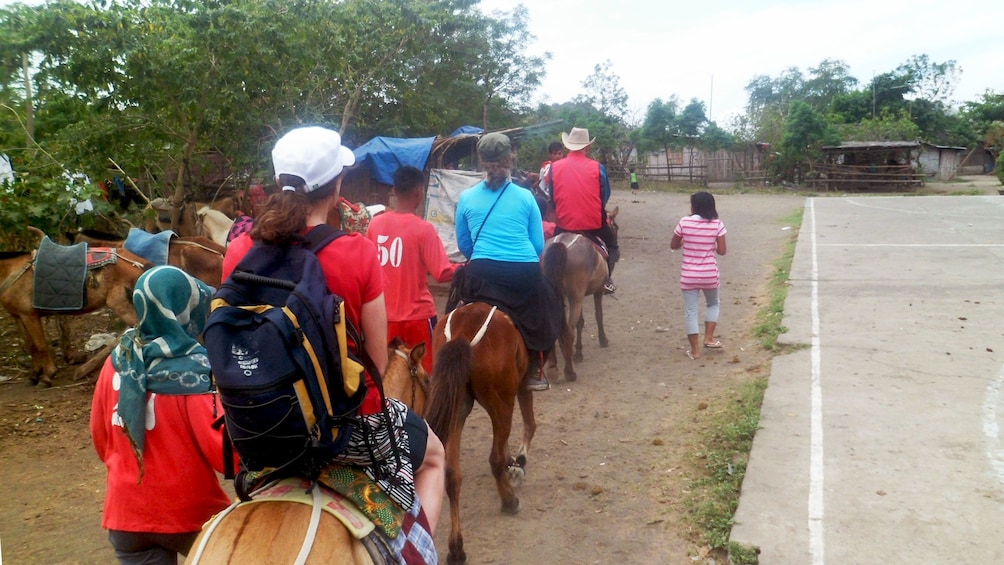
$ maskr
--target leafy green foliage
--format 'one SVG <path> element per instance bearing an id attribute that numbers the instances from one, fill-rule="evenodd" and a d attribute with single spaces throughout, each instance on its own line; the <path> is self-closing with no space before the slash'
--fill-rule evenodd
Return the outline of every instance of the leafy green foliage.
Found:
<path id="1" fill-rule="evenodd" d="M 204 198 L 223 188 L 236 190 L 269 175 L 269 147 L 279 134 L 299 124 L 323 124 L 340 130 L 351 145 L 378 134 L 408 136 L 444 133 L 467 123 L 509 123 L 526 110 L 529 95 L 539 84 L 547 57 L 526 54 L 527 11 L 522 8 L 485 17 L 471 0 L 381 2 L 376 0 L 315 1 L 311 0 L 249 0 L 194 2 L 187 0 L 124 0 L 111 3 L 52 2 L 39 6 L 14 5 L 0 9 L 0 93 L 8 103 L 0 112 L 0 151 L 11 155 L 21 183 L 35 183 L 18 197 L 48 202 L 53 218 L 66 211 L 56 194 L 62 170 L 82 173 L 97 181 L 119 173 L 110 168 L 110 158 L 127 170 L 148 197 L 171 196 L 178 202 L 195 194 Z M 18 225 L 26 212 L 7 205 L 0 212 L 11 225 Z M 39 151 L 45 151 L 45 163 L 39 167 Z"/>
<path id="2" fill-rule="evenodd" d="M 857 123 L 851 124 L 843 124 L 836 126 L 841 138 L 846 141 L 914 141 L 921 138 L 920 128 L 912 121 L 907 113 L 904 111 L 898 114 L 893 115 L 887 112 L 874 119 L 866 118 Z"/>
<path id="3" fill-rule="evenodd" d="M 836 143 L 839 139 L 838 134 L 824 118 L 804 101 L 794 101 L 790 106 L 781 143 L 778 157 L 770 162 L 768 169 L 774 178 L 786 180 L 801 181 L 810 161 L 818 158 L 820 148 L 824 145 Z"/>

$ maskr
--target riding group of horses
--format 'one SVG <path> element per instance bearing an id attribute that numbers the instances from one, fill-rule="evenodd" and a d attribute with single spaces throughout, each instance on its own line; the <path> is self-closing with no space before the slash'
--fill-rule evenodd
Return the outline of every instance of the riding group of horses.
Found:
<path id="1" fill-rule="evenodd" d="M 390 362 L 384 380 L 386 395 L 399 398 L 425 417 L 446 448 L 446 491 L 450 503 L 449 564 L 466 563 L 459 508 L 462 475 L 459 461 L 461 433 L 476 401 L 485 409 L 491 421 L 493 438 L 489 461 L 505 515 L 518 513 L 521 504 L 514 491 L 524 480 L 528 450 L 536 429 L 532 392 L 522 390 L 521 382 L 529 361 L 521 336 L 508 315 L 489 304 L 477 302 L 463 305 L 440 319 L 429 348 L 436 357 L 431 378 L 422 368 L 421 359 L 427 352 L 427 344 L 392 344 Z M 336 555 L 346 556 L 346 563 L 372 562 L 359 549 L 359 540 L 347 539 L 333 516 L 320 517 L 321 529 L 314 528 L 303 546 L 295 541 L 297 536 L 262 535 L 262 531 L 305 532 L 311 508 L 292 502 L 276 502 L 227 515 L 206 542 L 198 541 L 202 558 L 212 563 L 241 554 L 282 561 L 309 554 L 306 563 L 333 563 Z M 606 260 L 598 243 L 579 234 L 563 233 L 547 241 L 541 260 L 542 269 L 565 303 L 565 324 L 558 340 L 564 361 L 564 378 L 570 382 L 577 379 L 572 362 L 582 361 L 583 302 L 586 296 L 593 295 L 600 346 L 607 347 L 602 310 L 603 285 L 608 275 Z M 0 253 L 0 302 L 24 329 L 32 361 L 31 382 L 49 385 L 56 370 L 40 318 L 54 313 L 35 309 L 32 302 L 33 277 L 29 274 L 34 253 Z M 85 307 L 77 313 L 92 312 L 108 305 L 128 326 L 138 323 L 131 303 L 132 287 L 151 262 L 124 249 L 121 240 L 78 234 L 76 240 L 111 248 L 119 260 L 88 271 Z M 225 244 L 207 230 L 208 221 L 200 220 L 199 208 L 174 210 L 173 226 L 188 225 L 195 229 L 170 240 L 168 261 L 213 286 L 219 286 Z M 523 438 L 515 456 L 511 455 L 508 442 L 517 401 L 523 422 Z M 93 373 L 111 350 L 112 343 L 77 370 L 78 379 Z M 557 377 L 557 350 L 548 357 L 547 372 L 552 379 Z M 616 208 L 608 217 L 616 230 Z M 228 231 L 232 221 L 222 223 Z"/>

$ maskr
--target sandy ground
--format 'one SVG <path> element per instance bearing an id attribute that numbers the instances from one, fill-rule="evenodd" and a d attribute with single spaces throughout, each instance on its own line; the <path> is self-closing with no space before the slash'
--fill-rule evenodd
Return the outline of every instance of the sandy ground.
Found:
<path id="1" fill-rule="evenodd" d="M 720 260 L 723 276 L 722 313 L 717 336 L 726 346 L 695 361 L 686 358 L 682 321 L 682 298 L 678 289 L 679 254 L 669 251 L 668 243 L 677 219 L 689 211 L 689 195 L 616 190 L 610 205 L 618 205 L 622 256 L 615 273 L 619 293 L 603 302 L 610 348 L 598 348 L 591 304 L 586 306 L 585 357 L 576 383 L 554 382 L 551 391 L 536 393 L 537 434 L 530 451 L 527 480 L 518 492 L 524 509 L 515 517 L 503 516 L 487 463 L 491 429 L 482 409 L 476 408 L 464 430 L 462 516 L 469 563 L 521 564 L 547 561 L 553 563 L 690 563 L 699 549 L 681 502 L 696 474 L 689 462 L 699 449 L 707 415 L 730 399 L 737 384 L 768 373 L 770 357 L 750 335 L 756 311 L 766 305 L 765 286 L 775 260 L 794 231 L 780 221 L 804 206 L 804 194 L 721 194 L 726 190 L 714 188 L 721 217 L 728 228 L 728 255 Z M 52 389 L 32 388 L 27 383 L 21 335 L 5 312 L 0 318 L 0 338 L 6 346 L 0 354 L 0 474 L 6 485 L 0 518 L 0 546 L 7 563 L 107 563 L 115 559 L 100 524 L 105 472 L 92 449 L 87 430 L 92 383 L 71 381 L 72 368 L 62 370 Z M 995 194 L 997 180 L 982 176 L 974 181 L 924 187 L 925 194 L 972 190 Z M 108 313 L 73 318 L 83 342 L 87 333 L 108 326 Z M 449 520 L 445 504 L 436 539 L 444 563 Z"/>

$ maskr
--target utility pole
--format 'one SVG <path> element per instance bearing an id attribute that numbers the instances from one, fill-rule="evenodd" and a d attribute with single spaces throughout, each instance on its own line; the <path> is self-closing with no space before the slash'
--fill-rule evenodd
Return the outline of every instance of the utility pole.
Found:
<path id="1" fill-rule="evenodd" d="M 873 70 L 872 90 L 873 98 L 872 118 L 875 119 L 876 109 L 876 96 L 875 75 Z"/>
<path id="2" fill-rule="evenodd" d="M 709 101 L 708 114 L 709 120 L 713 120 L 713 81 L 715 75 L 711 74 L 710 90 L 709 95 Z"/>

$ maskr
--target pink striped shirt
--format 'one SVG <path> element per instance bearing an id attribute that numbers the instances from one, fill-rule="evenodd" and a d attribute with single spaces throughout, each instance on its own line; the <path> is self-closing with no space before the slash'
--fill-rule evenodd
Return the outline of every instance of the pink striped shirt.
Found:
<path id="1" fill-rule="evenodd" d="M 719 219 L 707 220 L 696 214 L 681 218 L 673 233 L 682 238 L 682 255 L 680 284 L 683 290 L 719 288 L 720 283 L 720 276 L 715 255 L 718 237 L 725 235 L 727 231 L 724 225 Z"/>

